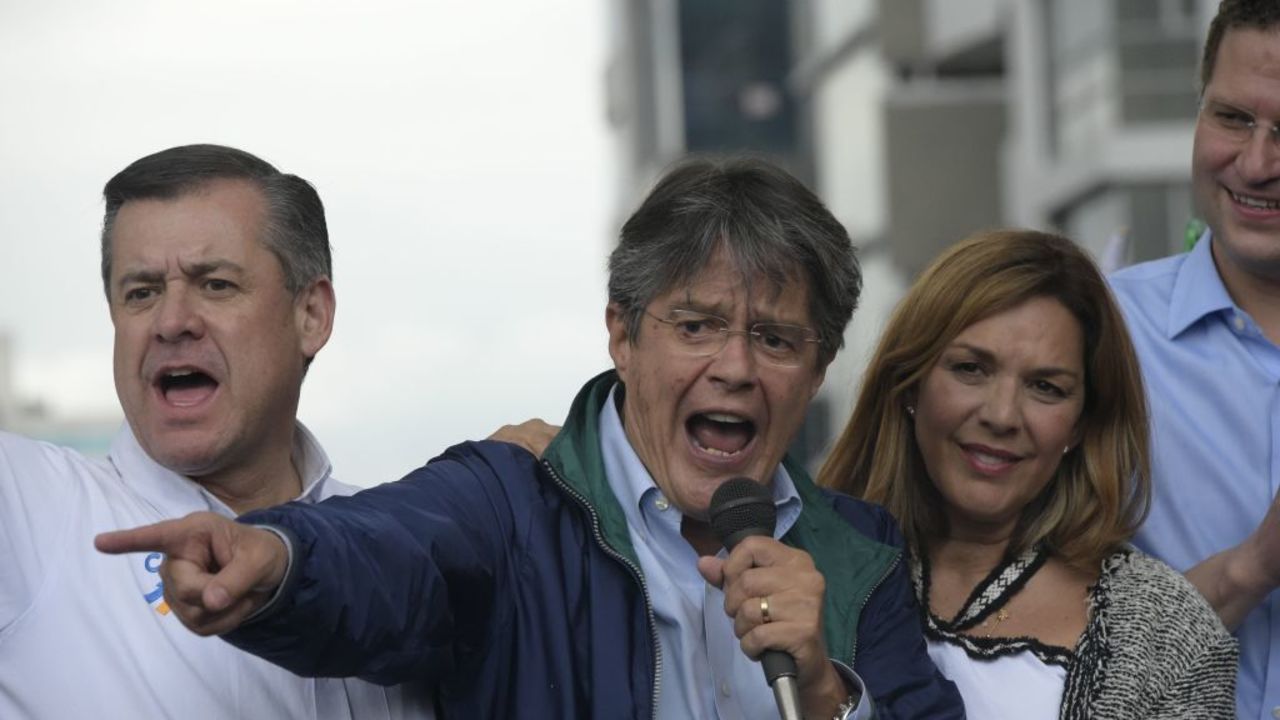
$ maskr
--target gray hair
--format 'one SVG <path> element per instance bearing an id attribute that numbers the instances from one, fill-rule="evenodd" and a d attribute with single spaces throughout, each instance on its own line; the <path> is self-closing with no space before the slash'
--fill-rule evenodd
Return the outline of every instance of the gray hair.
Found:
<path id="1" fill-rule="evenodd" d="M 119 209 L 129 201 L 147 199 L 172 200 L 221 178 L 252 181 L 263 193 L 267 206 L 268 220 L 261 242 L 277 257 L 284 275 L 286 289 L 295 295 L 319 277 L 332 278 L 332 260 L 323 205 L 313 186 L 298 176 L 282 173 L 269 163 L 247 152 L 221 145 L 197 144 L 170 148 L 139 159 L 115 175 L 104 187 L 105 210 L 101 240 L 101 266 L 104 288 L 110 303 L 110 280 L 112 265 L 111 236 Z"/>
<path id="2" fill-rule="evenodd" d="M 788 280 L 807 283 L 810 317 L 818 334 L 824 362 L 829 361 L 843 345 L 843 332 L 857 305 L 861 289 L 861 275 L 854 248 L 846 231 L 817 197 L 798 180 L 771 163 L 755 158 L 693 159 L 679 163 L 662 178 L 622 228 L 619 244 L 609 257 L 609 299 L 624 311 L 630 338 L 636 339 L 646 307 L 659 295 L 693 281 L 719 249 L 727 251 L 730 261 L 747 281 L 763 277 L 780 289 Z"/>

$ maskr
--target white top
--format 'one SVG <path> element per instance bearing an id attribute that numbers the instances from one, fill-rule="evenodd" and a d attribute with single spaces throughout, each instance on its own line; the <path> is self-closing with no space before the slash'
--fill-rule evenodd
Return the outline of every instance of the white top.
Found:
<path id="1" fill-rule="evenodd" d="M 988 720 L 1014 719 L 1021 720 L 1054 720 L 1058 719 L 1066 678 L 1066 668 L 1042 662 L 1033 652 L 1027 650 L 993 659 L 976 659 L 969 656 L 963 648 L 947 642 L 927 639 L 928 652 L 940 672 L 955 683 L 963 699 L 967 717 Z"/>
<path id="2" fill-rule="evenodd" d="M 217 638 L 201 638 L 185 629 L 163 601 L 158 576 L 160 553 L 107 556 L 92 549 L 96 533 L 147 524 L 197 511 L 210 511 L 234 518 L 232 510 L 198 484 L 160 466 L 146 455 L 126 425 L 113 441 L 108 459 L 91 459 L 69 449 L 0 432 L 0 718 L 181 718 L 185 720 L 234 718 L 389 719 L 432 717 L 425 690 L 389 689 L 352 679 L 305 679 L 237 649 Z M 299 423 L 292 458 L 305 486 L 299 501 L 312 502 L 356 490 L 332 479 L 330 462 L 313 437 Z"/>

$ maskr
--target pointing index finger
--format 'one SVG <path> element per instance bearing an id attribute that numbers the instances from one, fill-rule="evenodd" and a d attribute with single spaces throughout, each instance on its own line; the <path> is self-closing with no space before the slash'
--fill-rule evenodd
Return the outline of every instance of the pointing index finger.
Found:
<path id="1" fill-rule="evenodd" d="M 173 520 L 129 529 L 101 533 L 96 536 L 94 542 L 95 548 L 101 552 L 109 554 L 120 554 L 133 552 L 150 551 L 168 552 L 169 529 L 177 522 Z"/>

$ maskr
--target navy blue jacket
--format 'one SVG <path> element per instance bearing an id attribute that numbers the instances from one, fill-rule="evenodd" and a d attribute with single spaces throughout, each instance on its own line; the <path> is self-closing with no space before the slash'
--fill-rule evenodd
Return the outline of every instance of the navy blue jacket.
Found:
<path id="1" fill-rule="evenodd" d="M 401 481 L 312 506 L 294 504 L 245 516 L 242 521 L 283 526 L 295 536 L 295 568 L 281 602 L 262 618 L 223 637 L 235 645 L 305 676 L 356 676 L 386 684 L 425 680 L 434 686 L 443 717 L 648 718 L 654 714 L 659 645 L 646 589 L 620 507 L 605 481 L 594 419 L 613 379 L 609 373 L 586 386 L 561 433 L 541 460 L 502 442 L 459 444 Z M 940 676 L 928 657 L 896 525 L 882 508 L 816 488 L 798 467 L 787 466 L 805 509 L 783 541 L 808 550 L 827 581 L 824 627 L 829 653 L 855 667 L 873 697 L 879 718 L 964 718 L 961 700 L 953 685 Z"/>

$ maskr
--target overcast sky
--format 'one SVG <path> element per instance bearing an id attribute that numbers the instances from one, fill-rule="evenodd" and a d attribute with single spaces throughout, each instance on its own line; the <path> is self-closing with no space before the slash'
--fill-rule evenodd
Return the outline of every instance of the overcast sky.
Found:
<path id="1" fill-rule="evenodd" d="M 304 388 L 300 416 L 325 444 L 342 479 L 366 485 L 397 478 L 458 440 L 482 437 L 502 423 L 536 415 L 559 420 L 582 381 L 608 365 L 603 324 L 605 256 L 615 230 L 614 162 L 604 118 L 605 3 L 595 0 L 526 0 L 326 2 L 291 0 L 148 1 L 0 0 L 0 327 L 13 341 L 13 381 L 19 397 L 43 400 L 57 415 L 119 415 L 111 374 L 111 331 L 98 271 L 102 184 L 137 157 L 174 145 L 209 141 L 241 147 L 315 183 L 326 205 L 334 256 L 338 309 L 334 335 L 313 366 Z"/>

